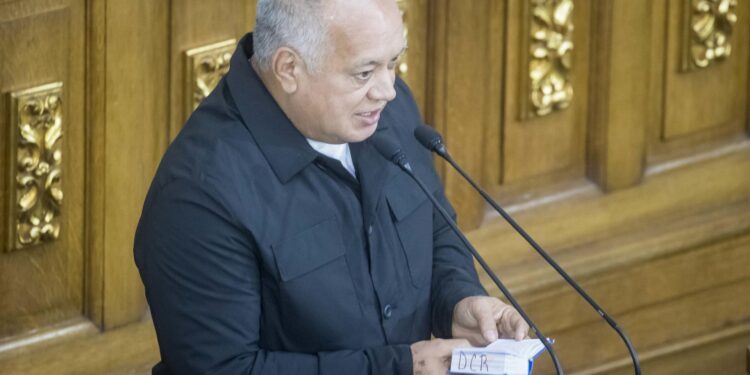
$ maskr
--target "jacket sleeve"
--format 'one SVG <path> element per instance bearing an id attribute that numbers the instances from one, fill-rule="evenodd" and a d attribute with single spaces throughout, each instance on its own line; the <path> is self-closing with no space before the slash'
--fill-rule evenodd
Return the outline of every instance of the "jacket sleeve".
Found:
<path id="1" fill-rule="evenodd" d="M 202 184 L 182 178 L 164 185 L 154 197 L 148 198 L 137 230 L 134 249 L 136 263 L 145 286 L 163 362 L 158 367 L 172 374 L 323 374 L 336 373 L 359 374 L 412 374 L 411 352 L 408 345 L 397 345 L 355 350 L 312 353 L 295 353 L 263 350 L 260 345 L 261 313 L 263 302 L 261 298 L 261 263 L 256 257 L 255 244 L 250 234 L 239 228 L 224 204 Z"/>
<path id="2" fill-rule="evenodd" d="M 433 209 L 433 265 L 431 286 L 432 320 L 433 334 L 440 338 L 452 338 L 451 327 L 454 306 L 464 298 L 471 296 L 488 295 L 479 282 L 471 254 L 438 211 Z M 435 191 L 434 195 L 455 222 L 456 216 L 455 212 L 440 188 Z"/>

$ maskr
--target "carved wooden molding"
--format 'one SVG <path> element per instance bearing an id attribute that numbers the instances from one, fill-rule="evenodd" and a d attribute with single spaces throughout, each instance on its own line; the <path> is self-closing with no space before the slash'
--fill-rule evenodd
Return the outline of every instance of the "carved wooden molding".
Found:
<path id="1" fill-rule="evenodd" d="M 186 118 L 215 87 L 221 79 L 229 70 L 229 66 L 232 54 L 237 43 L 235 39 L 231 39 L 225 41 L 192 49 L 186 51 L 186 88 L 185 92 L 186 110 Z"/>
<path id="2" fill-rule="evenodd" d="M 525 13 L 524 22 L 526 23 L 523 46 L 525 81 L 522 85 L 523 95 L 521 114 L 522 118 L 543 116 L 567 108 L 573 99 L 573 88 L 570 76 L 574 46 L 573 39 L 573 13 L 574 7 L 573 0 L 524 0 Z"/>
<path id="3" fill-rule="evenodd" d="M 722 61 L 731 56 L 732 50 L 731 36 L 737 19 L 737 0 L 685 0 L 684 6 L 685 10 L 684 15 L 683 39 L 684 43 L 682 65 L 683 71 L 689 71 L 707 68 L 718 62 Z"/>
<path id="4" fill-rule="evenodd" d="M 61 184 L 62 170 L 63 99 L 61 82 L 49 84 L 11 93 L 10 98 L 11 130 L 10 145 L 11 153 L 10 162 L 11 180 L 10 194 L 11 200 L 9 218 L 10 226 L 8 244 L 8 250 L 17 250 L 53 241 L 60 237 L 60 220 L 63 192 Z"/>

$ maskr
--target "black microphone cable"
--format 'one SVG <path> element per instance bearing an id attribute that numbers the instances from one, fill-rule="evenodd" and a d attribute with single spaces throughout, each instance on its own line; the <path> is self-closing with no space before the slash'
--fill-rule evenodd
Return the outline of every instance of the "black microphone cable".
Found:
<path id="1" fill-rule="evenodd" d="M 630 355 L 637 375 L 641 375 L 641 369 L 638 355 L 629 338 L 619 326 L 579 285 L 507 212 L 479 186 L 475 182 L 453 159 L 448 152 L 439 133 L 432 128 L 426 125 L 421 125 L 415 129 L 414 134 L 417 139 L 424 147 L 440 156 L 455 168 L 488 203 L 518 232 L 559 275 L 563 277 L 568 284 L 575 289 L 578 294 L 587 301 L 592 308 L 616 331 L 626 345 Z"/>
<path id="2" fill-rule="evenodd" d="M 396 141 L 383 133 L 377 133 L 370 138 L 371 143 L 382 156 L 395 164 L 414 180 L 448 224 L 451 228 L 458 236 L 462 242 L 506 297 L 511 304 L 529 325 L 532 331 L 540 340 L 550 355 L 558 375 L 563 375 L 563 370 L 558 358 L 549 341 L 541 332 L 497 276 L 477 251 L 470 243 L 459 229 L 453 220 L 432 194 L 427 186 L 416 176 L 407 160 L 405 155 Z"/>

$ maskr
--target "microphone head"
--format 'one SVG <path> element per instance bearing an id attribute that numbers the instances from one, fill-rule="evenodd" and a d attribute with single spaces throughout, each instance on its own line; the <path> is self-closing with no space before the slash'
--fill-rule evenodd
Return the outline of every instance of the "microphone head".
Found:
<path id="1" fill-rule="evenodd" d="M 396 140 L 382 132 L 376 132 L 370 139 L 371 143 L 380 154 L 388 160 L 394 161 L 396 157 L 403 153 L 400 146 Z"/>
<path id="2" fill-rule="evenodd" d="M 431 127 L 426 125 L 419 125 L 414 131 L 414 135 L 417 140 L 426 148 L 431 151 L 441 154 L 444 152 L 444 147 L 443 140 L 440 134 L 435 130 Z"/>
<path id="3" fill-rule="evenodd" d="M 376 132 L 369 140 L 376 150 L 385 158 L 403 168 L 412 169 L 406 161 L 406 157 L 399 144 L 395 139 L 387 135 L 383 132 Z"/>

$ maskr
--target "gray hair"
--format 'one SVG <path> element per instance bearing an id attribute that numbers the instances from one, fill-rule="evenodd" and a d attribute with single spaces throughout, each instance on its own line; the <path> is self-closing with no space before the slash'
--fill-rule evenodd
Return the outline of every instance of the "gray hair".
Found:
<path id="1" fill-rule="evenodd" d="M 299 54 L 310 71 L 315 71 L 319 66 L 323 57 L 327 53 L 328 27 L 324 17 L 324 0 L 257 0 L 257 8 L 256 25 L 253 35 L 254 57 L 261 69 L 266 70 L 270 68 L 274 54 L 280 47 L 290 47 Z"/>

